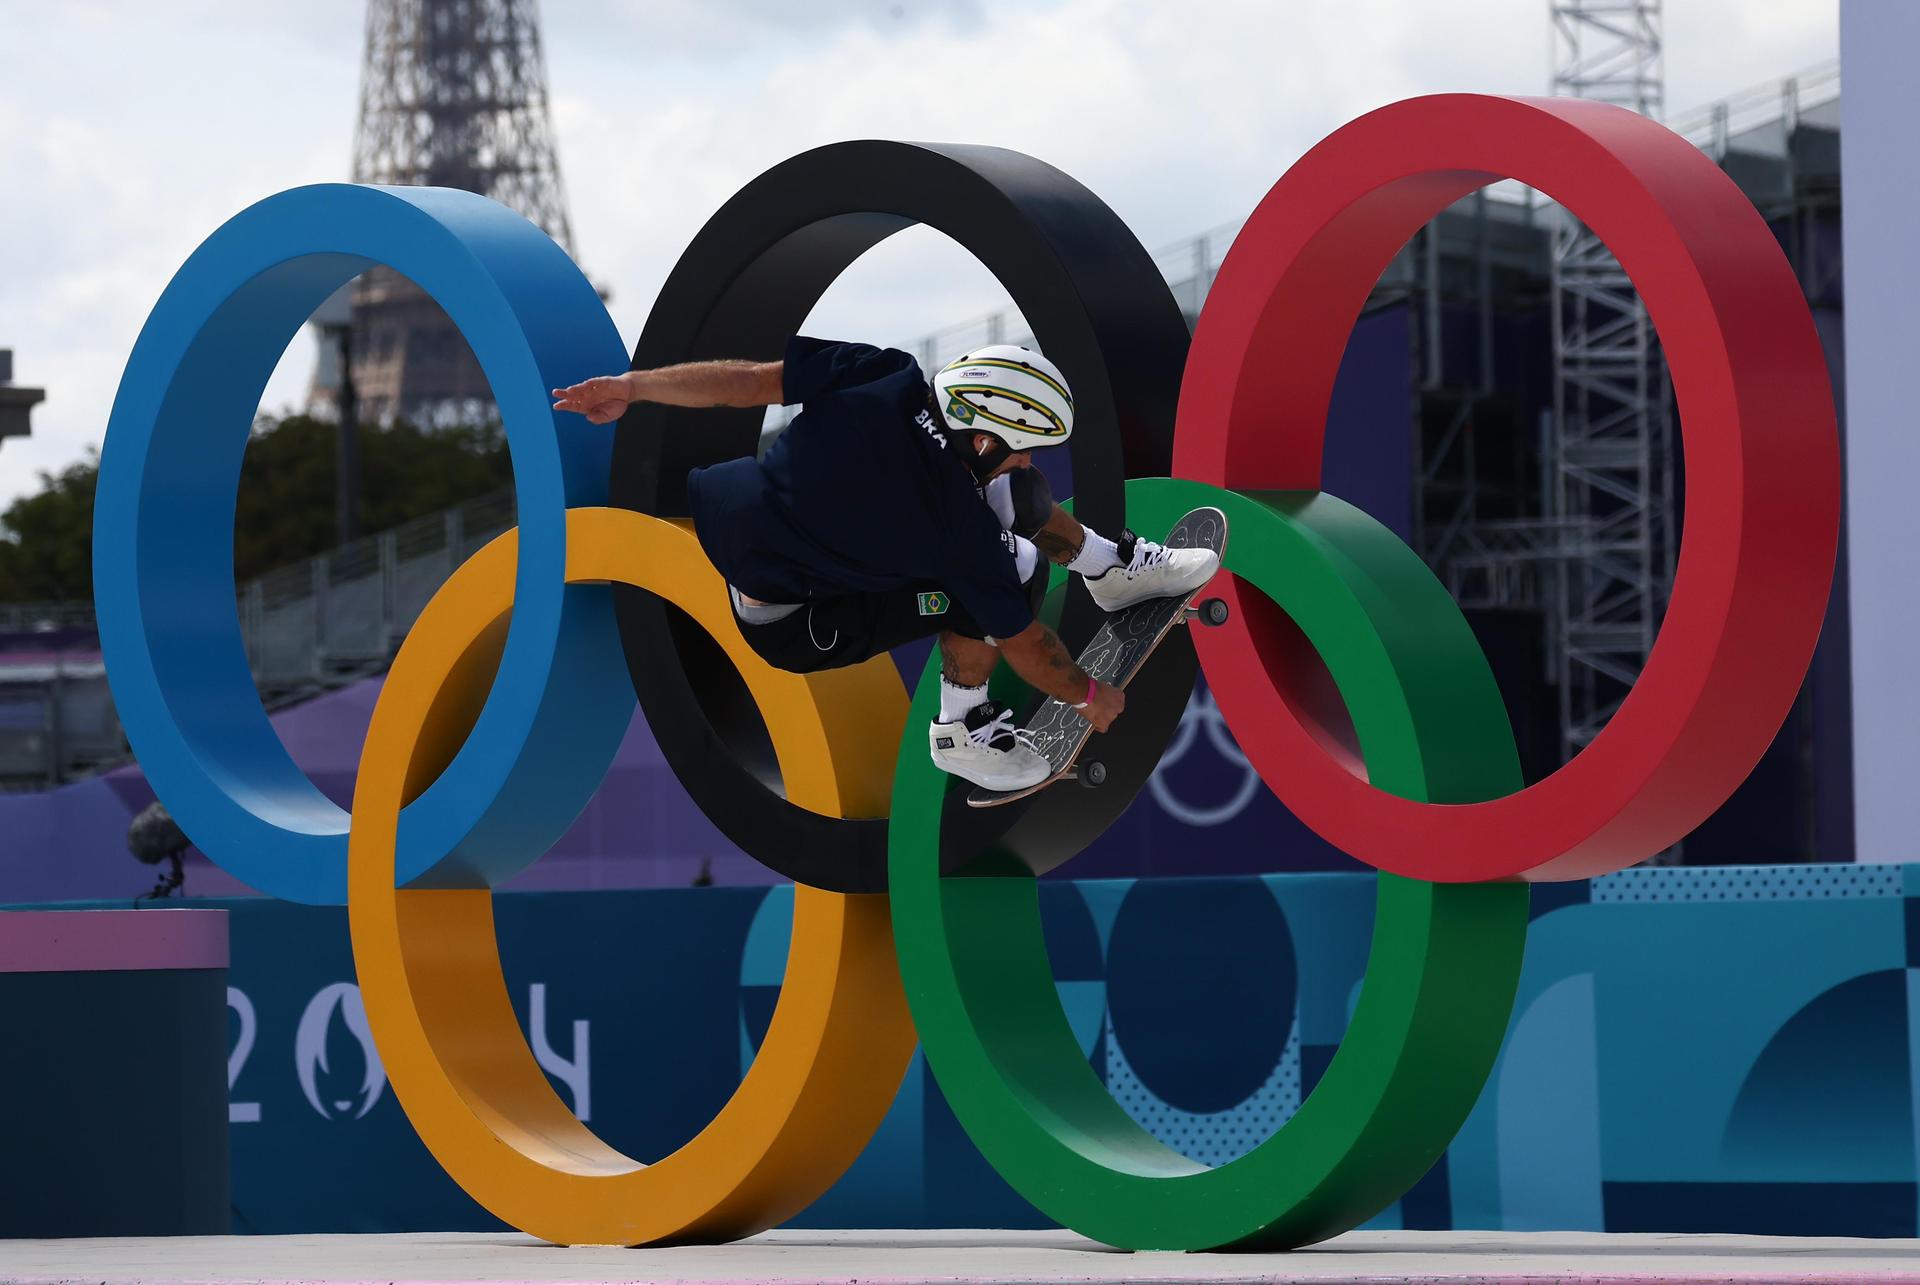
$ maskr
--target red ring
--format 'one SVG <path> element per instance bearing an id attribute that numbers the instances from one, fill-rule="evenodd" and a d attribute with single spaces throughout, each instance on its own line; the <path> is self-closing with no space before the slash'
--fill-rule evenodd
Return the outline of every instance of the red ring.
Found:
<path id="1" fill-rule="evenodd" d="M 1284 628 L 1234 584 L 1229 625 L 1194 633 L 1200 659 L 1233 733 L 1269 785 L 1311 828 L 1358 859 L 1395 874 L 1436 881 L 1567 880 L 1613 872 L 1666 848 L 1708 817 L 1749 773 L 1787 714 L 1810 660 L 1830 590 L 1838 528 L 1840 473 L 1835 415 L 1823 353 L 1796 278 L 1762 217 L 1717 166 L 1679 136 L 1626 110 L 1581 101 L 1449 95 L 1406 100 L 1364 116 L 1326 138 L 1286 173 L 1257 208 L 1225 260 L 1198 323 L 1178 405 L 1175 474 L 1234 489 L 1319 489 L 1328 397 L 1358 310 L 1393 255 L 1434 214 L 1482 185 L 1510 176 L 1548 193 L 1584 220 L 1632 275 L 1664 345 L 1679 405 L 1686 462 L 1686 517 L 1671 605 L 1641 678 L 1601 734 L 1566 766 L 1519 793 L 1485 803 L 1434 806 L 1375 791 L 1323 747 L 1337 739 L 1312 713 L 1311 679 L 1285 663 Z"/>

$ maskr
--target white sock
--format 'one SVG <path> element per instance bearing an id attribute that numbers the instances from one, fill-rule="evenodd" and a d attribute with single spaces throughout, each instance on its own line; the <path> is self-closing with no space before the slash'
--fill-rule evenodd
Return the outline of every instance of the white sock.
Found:
<path id="1" fill-rule="evenodd" d="M 1040 563 L 1040 558 L 1037 547 L 1026 537 L 1015 535 L 1014 538 L 1017 576 L 1023 584 L 1032 578 Z"/>
<path id="2" fill-rule="evenodd" d="M 944 723 L 962 722 L 966 715 L 988 699 L 988 690 L 985 684 L 977 686 L 961 686 L 953 683 L 943 677 L 940 681 L 940 721 Z"/>
<path id="3" fill-rule="evenodd" d="M 1069 569 L 1089 578 L 1096 577 L 1111 569 L 1121 565 L 1117 544 L 1089 528 L 1083 528 L 1085 535 L 1084 543 L 1078 554 L 1067 565 Z"/>

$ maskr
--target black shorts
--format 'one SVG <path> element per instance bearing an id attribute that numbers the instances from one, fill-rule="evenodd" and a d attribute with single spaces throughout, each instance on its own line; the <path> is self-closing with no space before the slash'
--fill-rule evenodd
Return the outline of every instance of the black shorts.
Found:
<path id="1" fill-rule="evenodd" d="M 782 619 L 757 625 L 736 619 L 746 643 L 765 661 L 784 672 L 807 673 L 853 665 L 893 648 L 947 631 L 976 640 L 988 636 L 960 604 L 935 585 L 922 585 L 864 594 L 850 594 L 810 601 Z M 1043 558 L 1026 587 L 1036 607 L 1046 584 L 1049 565 Z"/>
<path id="2" fill-rule="evenodd" d="M 928 583 L 871 593 L 851 594 L 812 600 L 780 620 L 755 625 L 736 618 L 745 640 L 767 663 L 787 672 L 805 673 L 853 665 L 893 648 L 947 631 L 976 640 L 987 635 L 959 603 L 934 584 Z M 1015 470 L 1008 479 L 1013 533 L 1030 539 L 1051 514 L 1054 499 L 1044 474 L 1035 469 Z M 1047 585 L 1049 564 L 1043 556 L 1025 586 L 1032 606 L 1037 613 Z"/>

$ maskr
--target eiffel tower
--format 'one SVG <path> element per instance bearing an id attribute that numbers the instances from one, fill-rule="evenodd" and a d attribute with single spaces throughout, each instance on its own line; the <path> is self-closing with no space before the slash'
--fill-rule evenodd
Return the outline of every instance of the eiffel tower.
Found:
<path id="1" fill-rule="evenodd" d="M 571 234 L 552 129 L 536 0 L 369 0 L 352 178 L 355 182 L 456 187 L 486 195 L 519 211 L 571 251 Z M 343 422 L 442 424 L 483 421 L 493 415 L 492 393 L 468 346 L 442 310 L 419 288 L 391 270 L 375 269 L 359 278 L 314 317 L 323 337 L 309 403 L 338 412 Z"/>

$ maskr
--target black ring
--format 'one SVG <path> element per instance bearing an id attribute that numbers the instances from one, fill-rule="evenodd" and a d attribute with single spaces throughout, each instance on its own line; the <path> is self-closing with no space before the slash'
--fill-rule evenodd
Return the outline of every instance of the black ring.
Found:
<path id="1" fill-rule="evenodd" d="M 1124 524 L 1124 479 L 1169 474 L 1176 403 L 1189 337 L 1186 323 L 1157 267 L 1126 225 L 1093 193 L 1057 169 L 1017 152 L 981 146 L 861 141 L 829 145 L 791 158 L 753 180 L 711 217 L 669 275 L 634 350 L 634 369 L 721 358 L 776 360 L 828 286 L 865 251 L 902 228 L 923 222 L 959 242 L 1007 287 L 1047 356 L 1062 369 L 1076 393 L 1076 430 L 1069 442 L 1077 514 L 1095 528 L 1116 535 Z M 636 695 L 665 757 L 698 806 L 730 840 L 774 871 L 800 882 L 843 893 L 885 890 L 885 819 L 828 819 L 783 799 L 764 728 L 742 682 L 716 646 L 682 614 L 642 591 L 615 585 L 616 611 Z M 955 868 L 989 849 L 1013 855 L 1038 874 L 1077 854 L 1116 818 L 1144 783 L 1181 717 L 1198 668 L 1185 637 L 1167 640 L 1153 666 L 1130 689 L 1127 713 L 1099 749 L 1111 783 L 1100 791 L 1048 789 L 1027 803 L 976 811 L 950 793 L 946 821 Z M 663 516 L 685 516 L 688 470 L 755 452 L 764 415 L 758 409 L 682 409 L 640 403 L 621 420 L 615 437 L 610 493 L 613 504 Z M 1075 651 L 1096 631 L 1102 614 L 1078 585 L 1069 590 L 1059 632 Z"/>

